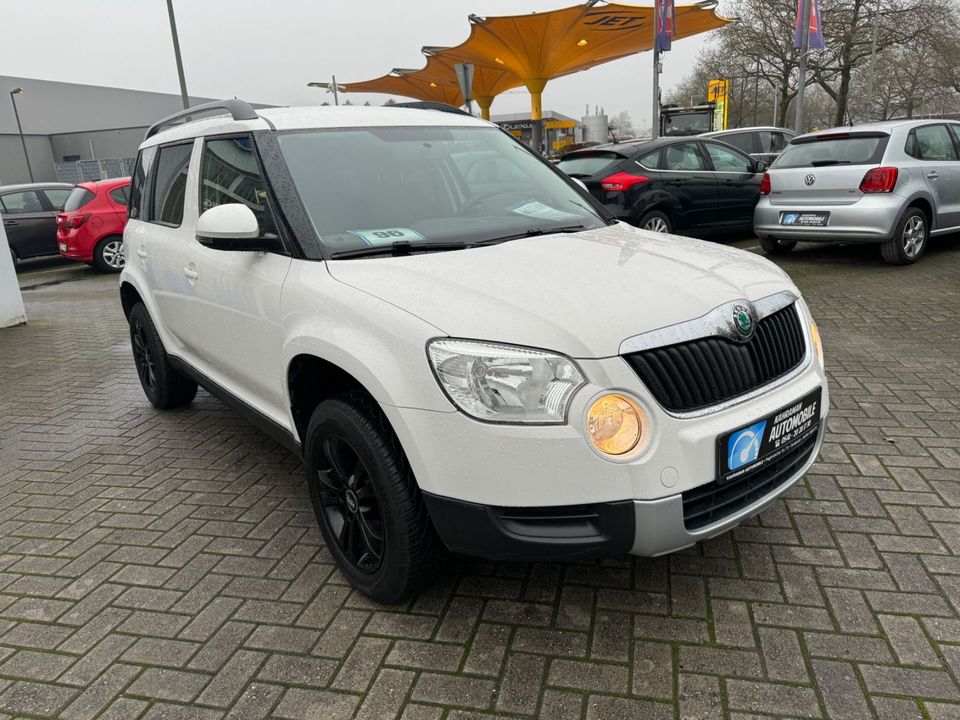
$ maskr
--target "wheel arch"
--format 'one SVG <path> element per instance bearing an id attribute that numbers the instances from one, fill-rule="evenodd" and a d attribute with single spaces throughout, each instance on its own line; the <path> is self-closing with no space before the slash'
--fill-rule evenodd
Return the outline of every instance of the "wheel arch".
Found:
<path id="1" fill-rule="evenodd" d="M 934 229 L 935 219 L 936 215 L 934 211 L 933 204 L 929 199 L 923 196 L 916 196 L 910 200 L 906 209 L 913 208 L 920 209 L 926 217 L 928 228 Z"/>
<path id="2" fill-rule="evenodd" d="M 295 431 L 299 440 L 303 444 L 310 419 L 316 407 L 323 401 L 331 397 L 351 393 L 362 393 L 374 399 L 374 395 L 352 374 L 338 365 L 315 354 L 307 352 L 301 352 L 290 359 L 287 365 L 286 386 L 288 401 Z"/>
<path id="3" fill-rule="evenodd" d="M 130 314 L 134 306 L 139 302 L 146 304 L 142 296 L 136 287 L 129 280 L 124 280 L 120 286 L 121 304 L 125 318 L 129 320 Z"/>

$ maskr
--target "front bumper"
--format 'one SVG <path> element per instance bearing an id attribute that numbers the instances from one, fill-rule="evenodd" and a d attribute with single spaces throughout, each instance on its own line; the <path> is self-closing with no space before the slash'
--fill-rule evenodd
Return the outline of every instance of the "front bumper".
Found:
<path id="1" fill-rule="evenodd" d="M 823 205 L 791 204 L 786 201 L 778 201 L 776 205 L 771 203 L 769 197 L 762 197 L 754 210 L 754 230 L 758 237 L 765 238 L 814 242 L 837 242 L 858 243 L 881 242 L 891 237 L 904 208 L 904 199 L 895 194 L 864 195 L 852 205 Z M 830 212 L 829 224 L 822 227 L 810 227 L 784 226 L 779 222 L 782 212 Z"/>
<path id="2" fill-rule="evenodd" d="M 424 498 L 437 532 L 446 545 L 455 552 L 495 559 L 521 561 L 552 561 L 615 556 L 627 553 L 643 556 L 655 556 L 673 552 L 718 535 L 760 512 L 797 482 L 815 461 L 821 446 L 826 422 L 822 419 L 815 437 L 761 483 L 750 476 L 714 489 L 716 514 L 703 524 L 702 508 L 712 489 L 701 487 L 694 491 L 652 500 L 630 500 L 582 505 L 526 508 L 488 506 L 425 493 Z"/>

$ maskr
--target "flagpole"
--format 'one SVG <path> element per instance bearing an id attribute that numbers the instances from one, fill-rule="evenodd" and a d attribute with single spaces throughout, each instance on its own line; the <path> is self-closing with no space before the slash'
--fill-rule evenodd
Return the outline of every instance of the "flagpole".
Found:
<path id="1" fill-rule="evenodd" d="M 795 117 L 795 132 L 800 133 L 804 132 L 804 99 L 807 71 L 807 58 L 809 51 L 810 12 L 812 0 L 800 0 L 802 4 L 801 21 L 801 33 L 799 75 L 797 94 L 797 101 Z"/>

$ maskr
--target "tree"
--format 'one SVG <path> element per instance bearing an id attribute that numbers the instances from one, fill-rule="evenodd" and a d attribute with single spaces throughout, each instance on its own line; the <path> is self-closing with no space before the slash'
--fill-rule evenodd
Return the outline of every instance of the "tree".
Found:
<path id="1" fill-rule="evenodd" d="M 634 137 L 636 131 L 633 125 L 629 112 L 622 111 L 615 116 L 609 119 L 608 124 L 609 129 L 615 140 L 621 140 Z"/>

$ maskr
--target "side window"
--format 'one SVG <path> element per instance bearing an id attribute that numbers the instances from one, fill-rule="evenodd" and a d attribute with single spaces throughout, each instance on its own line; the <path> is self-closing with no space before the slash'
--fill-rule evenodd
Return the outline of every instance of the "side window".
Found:
<path id="1" fill-rule="evenodd" d="M 150 147 L 141 151 L 138 156 L 130 188 L 130 197 L 128 213 L 130 219 L 148 220 L 147 204 L 143 201 L 149 197 L 147 183 L 156 153 L 156 147 Z"/>
<path id="2" fill-rule="evenodd" d="M 21 214 L 45 212 L 45 208 L 42 203 L 39 197 L 35 191 L 24 191 L 9 193 L 0 197 L 0 206 L 5 214 Z"/>
<path id="3" fill-rule="evenodd" d="M 44 193 L 51 204 L 56 210 L 62 210 L 67 199 L 72 192 L 72 188 L 58 188 L 54 189 L 46 189 L 42 191 Z"/>
<path id="4" fill-rule="evenodd" d="M 958 160 L 957 150 L 949 131 L 945 125 L 927 125 L 913 129 L 908 136 L 905 148 L 907 154 L 918 159 L 930 161 L 945 161 Z"/>
<path id="5" fill-rule="evenodd" d="M 128 186 L 121 186 L 110 191 L 110 198 L 116 203 L 120 205 L 127 206 L 129 198 Z"/>
<path id="6" fill-rule="evenodd" d="M 257 159 L 251 136 L 238 137 L 208 140 L 205 144 L 202 158 L 200 182 L 200 213 L 216 206 L 232 203 L 242 203 L 253 211 L 259 223 L 261 237 L 278 237 L 275 223 L 269 205 L 265 183 Z"/>
<path id="7" fill-rule="evenodd" d="M 661 150 L 658 150 L 645 154 L 636 161 L 642 167 L 652 170 L 659 169 L 660 163 Z"/>
<path id="8" fill-rule="evenodd" d="M 775 131 L 759 131 L 757 135 L 759 142 L 759 152 L 767 154 L 776 153 L 780 153 L 786 145 L 786 142 L 783 134 Z"/>
<path id="9" fill-rule="evenodd" d="M 737 148 L 748 154 L 755 152 L 753 148 L 753 139 L 751 133 L 735 133 L 728 135 L 722 135 L 716 139 L 720 140 Z M 761 135 L 761 145 L 760 152 L 766 152 L 763 147 L 764 142 L 762 132 Z"/>
<path id="10" fill-rule="evenodd" d="M 746 157 L 732 150 L 710 142 L 704 143 L 716 171 L 720 172 L 753 173 L 753 167 L 751 161 Z"/>
<path id="11" fill-rule="evenodd" d="M 159 147 L 151 191 L 152 201 L 149 221 L 177 227 L 182 223 L 188 168 L 193 146 L 192 142 L 182 144 Z"/>
<path id="12" fill-rule="evenodd" d="M 694 143 L 682 143 L 680 144 L 670 145 L 665 148 L 664 159 L 664 169 L 670 171 L 700 171 L 705 169 L 703 161 L 699 151 Z"/>

